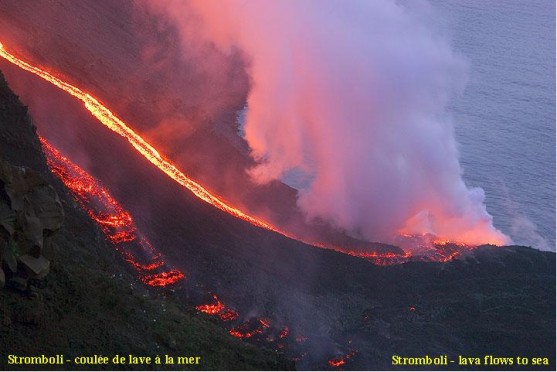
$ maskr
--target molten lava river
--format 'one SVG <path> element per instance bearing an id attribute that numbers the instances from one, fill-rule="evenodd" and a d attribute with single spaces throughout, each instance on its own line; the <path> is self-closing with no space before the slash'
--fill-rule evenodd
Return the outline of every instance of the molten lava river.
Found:
<path id="1" fill-rule="evenodd" d="M 82 169 L 60 154 L 46 139 L 39 137 L 47 159 L 47 163 L 51 170 L 64 184 L 78 203 L 99 226 L 106 238 L 122 256 L 137 272 L 141 281 L 151 287 L 165 287 L 176 283 L 184 279 L 184 275 L 180 270 L 168 268 L 160 253 L 156 251 L 150 242 L 137 231 L 130 213 L 123 209 L 101 184 Z"/>
<path id="2" fill-rule="evenodd" d="M 220 197 L 213 194 L 185 174 L 163 156 L 151 145 L 114 114 L 96 98 L 77 87 L 64 81 L 42 68 L 34 66 L 10 53 L 0 41 L 0 57 L 20 68 L 41 78 L 69 94 L 82 102 L 87 110 L 101 123 L 127 140 L 135 150 L 160 170 L 180 185 L 188 190 L 201 200 L 235 217 L 243 220 L 255 226 L 266 229 L 316 247 L 333 250 L 342 253 L 361 258 L 380 265 L 388 265 L 406 262 L 412 259 L 431 261 L 447 261 L 459 255 L 459 251 L 464 251 L 474 248 L 460 243 L 454 244 L 438 241 L 428 236 L 418 237 L 412 237 L 428 253 L 415 257 L 408 251 L 399 253 L 356 250 L 332 245 L 322 242 L 308 241 L 284 231 L 264 220 L 251 216 L 229 204 Z"/>

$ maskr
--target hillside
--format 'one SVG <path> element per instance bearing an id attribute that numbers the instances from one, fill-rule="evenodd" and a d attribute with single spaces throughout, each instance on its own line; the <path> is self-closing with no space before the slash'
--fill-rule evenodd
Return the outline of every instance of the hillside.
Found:
<path id="1" fill-rule="evenodd" d="M 4 78 L 0 74 L 0 158 L 14 165 L 29 167 L 39 172 L 54 185 L 63 203 L 66 216 L 64 225 L 54 238 L 55 254 L 50 273 L 46 278 L 35 283 L 25 292 L 8 288 L 0 289 L 0 365 L 2 369 L 18 369 L 17 365 L 6 365 L 8 354 L 26 356 L 63 354 L 68 358 L 101 354 L 110 356 L 131 354 L 139 356 L 169 355 L 201 356 L 202 363 L 191 368 L 204 369 L 291 369 L 291 364 L 274 352 L 259 349 L 231 337 L 220 327 L 177 300 L 172 292 L 151 291 L 142 286 L 114 250 L 104 239 L 99 229 L 69 196 L 57 179 L 48 171 L 32 121 L 25 107 L 9 89 Z M 72 364 L 66 369 L 75 369 Z M 20 366 L 25 370 L 30 366 Z"/>
<path id="2" fill-rule="evenodd" d="M 0 358 L 4 364 L 8 353 L 29 355 L 62 353 L 69 357 L 94 354 L 175 355 L 201 355 L 204 362 L 199 369 L 288 369 L 294 366 L 283 358 L 277 344 L 266 341 L 271 329 L 249 339 L 257 348 L 229 336 L 221 324 L 195 311 L 193 306 L 205 301 L 207 292 L 213 292 L 241 315 L 234 325 L 238 327 L 252 319 L 270 319 L 280 327 L 288 326 L 292 335 L 308 338 L 302 342 L 287 337 L 286 357 L 302 357 L 295 366 L 302 369 L 328 369 L 327 360 L 350 355 L 344 369 L 392 369 L 391 355 L 413 356 L 445 354 L 452 358 L 462 356 L 549 357 L 550 363 L 544 369 L 555 369 L 555 254 L 516 246 L 499 248 L 486 246 L 449 263 L 429 263 L 417 262 L 387 267 L 376 266 L 360 259 L 311 247 L 239 221 L 201 202 L 149 166 L 128 148 L 125 142 L 92 125 L 84 128 L 90 138 L 97 138 L 98 151 L 90 153 L 97 162 L 90 168 L 107 184 L 114 195 L 136 218 L 138 225 L 171 262 L 186 272 L 187 280 L 184 286 L 171 291 L 157 291 L 143 287 L 120 257 L 104 239 L 99 229 L 72 200 L 59 182 L 49 173 L 27 110 L 8 89 L 3 78 L 0 82 L 0 157 L 12 164 L 28 166 L 40 172 L 53 184 L 61 197 L 66 213 L 65 224 L 55 238 L 56 254 L 50 274 L 25 294 L 12 290 L 0 290 L 1 301 Z M 102 156 L 106 148 L 111 148 L 112 157 Z"/>
<path id="3" fill-rule="evenodd" d="M 146 11 L 145 2 L 100 0 L 92 2 L 88 1 L 41 0 L 31 1 L 3 0 L 0 4 L 0 31 L 3 43 L 36 65 L 53 67 L 67 81 L 85 89 L 105 103 L 126 122 L 189 175 L 233 204 L 282 228 L 310 240 L 316 238 L 346 242 L 346 236 L 330 227 L 308 222 L 296 206 L 296 191 L 283 183 L 276 181 L 256 188 L 245 170 L 255 164 L 243 139 L 237 135 L 236 113 L 243 107 L 250 84 L 241 55 L 224 56 L 213 47 L 203 51 L 204 62 L 200 63 L 195 51 L 183 55 L 177 31 L 171 25 L 153 19 Z M 18 76 L 9 83 L 29 106 L 36 109 L 33 115 L 45 137 L 55 138 L 58 146 L 74 156 L 85 157 L 111 148 L 88 140 L 92 134 L 103 132 L 88 126 L 89 117 L 66 113 L 75 111 L 76 104 L 59 94 L 0 60 L 0 66 L 7 77 Z M 211 70 L 212 64 L 228 65 L 224 80 Z M 90 167 L 106 169 L 114 164 L 95 164 Z M 36 92 L 44 90 L 43 99 L 37 99 Z M 84 128 L 76 132 L 76 121 Z M 152 56 L 148 50 L 156 50 Z"/>

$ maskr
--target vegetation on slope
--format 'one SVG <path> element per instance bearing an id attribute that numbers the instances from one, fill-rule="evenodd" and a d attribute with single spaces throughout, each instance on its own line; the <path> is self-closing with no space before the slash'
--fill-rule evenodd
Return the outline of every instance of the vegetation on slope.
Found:
<path id="1" fill-rule="evenodd" d="M 9 89 L 0 73 L 0 158 L 14 165 L 29 167 L 41 173 L 57 190 L 65 210 L 66 218 L 60 230 L 53 238 L 55 250 L 49 275 L 40 280 L 34 280 L 25 292 L 12 288 L 0 289 L 0 369 L 27 369 L 31 366 L 8 365 L 8 355 L 29 356 L 63 354 L 66 360 L 81 356 L 103 355 L 111 358 L 117 354 L 121 356 L 201 356 L 199 365 L 163 365 L 149 365 L 105 366 L 105 368 L 154 369 L 164 368 L 237 370 L 252 369 L 262 370 L 277 369 L 288 369 L 292 366 L 276 352 L 256 348 L 230 336 L 218 325 L 198 314 L 194 309 L 182 305 L 171 291 L 162 292 L 147 289 L 136 280 L 114 250 L 105 241 L 99 229 L 72 200 L 61 185 L 49 172 L 27 109 Z M 65 364 L 66 369 L 79 368 L 73 364 Z M 49 366 L 36 366 L 41 370 Z M 103 366 L 92 366 L 96 369 Z"/>

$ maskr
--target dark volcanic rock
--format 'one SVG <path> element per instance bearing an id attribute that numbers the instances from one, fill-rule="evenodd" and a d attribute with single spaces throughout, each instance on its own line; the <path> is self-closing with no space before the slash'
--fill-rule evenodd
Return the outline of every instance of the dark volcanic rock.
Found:
<path id="1" fill-rule="evenodd" d="M 171 262 L 184 269 L 188 277 L 187 285 L 179 294 L 184 302 L 193 302 L 197 291 L 215 291 L 223 301 L 241 313 L 238 323 L 264 317 L 289 327 L 292 336 L 307 336 L 307 341 L 299 344 L 289 339 L 288 352 L 291 357 L 305 355 L 297 364 L 300 369 L 326 369 L 328 359 L 349 355 L 344 369 L 392 369 L 391 356 L 445 355 L 454 360 L 459 356 L 548 357 L 551 362 L 547 369 L 555 367 L 555 254 L 522 247 L 484 247 L 448 263 L 412 262 L 392 267 L 378 267 L 357 258 L 315 248 L 249 225 L 202 203 L 137 156 L 122 139 L 90 126 L 87 138 L 102 138 L 93 166 L 114 195 L 136 218 L 139 228 L 147 234 Z M 43 341 L 48 339 L 49 351 L 75 355 L 86 352 L 149 354 L 158 349 L 173 354 L 177 345 L 183 353 L 203 353 L 212 363 L 210 368 L 289 368 L 282 360 L 233 340 L 221 329 L 203 322 L 166 298 L 147 299 L 145 289 L 128 286 L 136 282 L 84 213 L 75 208 L 68 208 L 68 220 L 59 242 L 65 249 L 57 260 L 68 265 L 55 267 L 42 293 L 46 306 L 38 313 L 27 313 L 19 319 L 11 298 L 2 298 L 4 325 L 0 339 L 2 350 L 24 350 L 45 354 Z M 17 127 L 17 120 L 5 125 L 8 130 L 0 148 L 16 164 L 36 163 L 36 169 L 47 171 L 29 123 Z M 16 106 L 7 117 L 26 117 L 25 109 L 8 94 Z M 57 325 L 57 329 L 37 330 L 47 321 Z M 265 337 L 257 337 L 256 345 L 266 347 Z M 172 309 L 170 318 L 164 315 L 161 308 Z M 70 198 L 62 199 L 67 206 L 73 206 Z M 102 157 L 106 148 L 111 148 L 111 155 Z M 9 126 L 26 130 L 22 134 Z M 57 183 L 61 195 L 64 189 Z M 440 369 L 459 367 L 452 365 Z"/>
<path id="2" fill-rule="evenodd" d="M 8 279 L 14 287 L 19 287 L 24 293 L 6 288 L 0 291 L 0 369 L 45 369 L 60 368 L 73 370 L 79 367 L 70 362 L 63 367 L 43 365 L 8 365 L 8 355 L 25 356 L 52 356 L 63 354 L 66 359 L 96 354 L 108 356 L 133 354 L 138 356 L 173 355 L 201 356 L 202 363 L 194 368 L 201 369 L 234 370 L 253 369 L 258 370 L 291 369 L 293 365 L 275 352 L 261 350 L 232 338 L 221 328 L 203 319 L 176 299 L 172 293 L 149 292 L 131 275 L 128 267 L 104 240 L 98 228 L 72 200 L 58 180 L 50 174 L 33 126 L 26 109 L 9 89 L 0 72 L 0 157 L 15 165 L 30 167 L 54 184 L 66 212 L 66 219 L 59 232 L 52 237 L 55 249 L 48 276 L 40 280 L 21 280 L 20 276 Z M 27 256 L 23 261 L 32 269 L 41 267 Z M 132 369 L 130 365 L 118 366 L 109 365 L 107 369 Z M 154 365 L 134 366 L 134 369 L 155 369 Z"/>
<path id="3" fill-rule="evenodd" d="M 2 277 L 1 289 L 6 279 L 20 290 L 26 290 L 28 280 L 44 278 L 50 270 L 50 260 L 53 256 L 52 237 L 61 227 L 64 215 L 61 201 L 52 187 L 36 172 L 26 167 L 15 167 L 0 159 L 0 273 Z"/>
<path id="4" fill-rule="evenodd" d="M 36 129 L 29 116 L 27 107 L 21 104 L 18 98 L 9 88 L 5 80 L 4 76 L 0 71 L 0 134 L 1 138 L 0 147 L 0 159 L 7 161 L 14 165 L 27 167 L 43 173 L 48 172 L 45 159 L 40 149 L 40 144 L 35 131 Z"/>

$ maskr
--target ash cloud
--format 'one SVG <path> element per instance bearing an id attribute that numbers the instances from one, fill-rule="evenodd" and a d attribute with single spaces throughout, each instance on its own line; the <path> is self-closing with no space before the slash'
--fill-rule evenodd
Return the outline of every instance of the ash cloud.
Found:
<path id="1" fill-rule="evenodd" d="M 465 87 L 467 66 L 464 59 L 453 51 L 434 9 L 426 2 L 401 3 L 387 0 L 367 1 L 188 1 L 149 1 L 150 9 L 172 20 L 181 33 L 184 53 L 193 40 L 201 38 L 212 42 L 225 53 L 233 53 L 240 49 L 249 59 L 247 70 L 251 80 L 244 131 L 252 156 L 259 164 L 248 170 L 254 182 L 262 184 L 295 173 L 306 180 L 299 190 L 298 204 L 308 218 L 325 220 L 355 236 L 377 241 L 391 241 L 400 233 L 432 233 L 442 238 L 475 244 L 488 243 L 508 243 L 510 239 L 493 227 L 491 216 L 486 212 L 483 189 L 467 187 L 464 183 L 450 114 L 445 107 Z"/>

